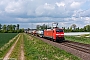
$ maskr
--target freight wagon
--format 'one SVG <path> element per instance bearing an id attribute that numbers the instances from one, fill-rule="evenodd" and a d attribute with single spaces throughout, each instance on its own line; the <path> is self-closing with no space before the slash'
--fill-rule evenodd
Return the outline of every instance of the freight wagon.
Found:
<path id="1" fill-rule="evenodd" d="M 43 37 L 44 33 L 44 30 L 41 30 L 36 32 L 38 37 Z"/>

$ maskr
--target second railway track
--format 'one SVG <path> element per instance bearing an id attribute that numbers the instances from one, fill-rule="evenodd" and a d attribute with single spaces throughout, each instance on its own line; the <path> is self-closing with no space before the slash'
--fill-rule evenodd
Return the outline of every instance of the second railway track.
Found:
<path id="1" fill-rule="evenodd" d="M 90 54 L 90 45 L 88 44 L 84 44 L 76 42 L 69 41 L 65 41 L 67 42 L 61 43 L 61 44 L 72 48 L 86 53 Z"/>

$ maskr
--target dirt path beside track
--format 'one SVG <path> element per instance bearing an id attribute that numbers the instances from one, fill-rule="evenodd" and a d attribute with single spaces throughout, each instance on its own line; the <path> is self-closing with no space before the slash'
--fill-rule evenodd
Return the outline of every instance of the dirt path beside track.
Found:
<path id="1" fill-rule="evenodd" d="M 24 45 L 23 38 L 23 34 L 22 36 L 21 47 L 21 51 L 20 60 L 25 60 L 24 53 Z"/>
<path id="2" fill-rule="evenodd" d="M 20 34 L 19 36 L 15 42 L 10 49 L 5 56 L 3 60 L 8 60 L 10 55 L 12 52 L 18 41 L 20 37 Z"/>

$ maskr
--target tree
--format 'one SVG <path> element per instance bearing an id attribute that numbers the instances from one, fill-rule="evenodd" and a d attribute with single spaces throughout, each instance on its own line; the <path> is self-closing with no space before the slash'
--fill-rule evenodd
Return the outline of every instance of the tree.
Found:
<path id="1" fill-rule="evenodd" d="M 79 32 L 79 28 L 80 27 L 76 28 L 75 32 Z"/>
<path id="2" fill-rule="evenodd" d="M 11 31 L 13 31 L 13 29 L 12 25 L 9 25 L 10 32 Z"/>
<path id="3" fill-rule="evenodd" d="M 87 27 L 85 25 L 83 29 L 84 31 L 85 33 L 87 31 Z"/>
<path id="4" fill-rule="evenodd" d="M 2 25 L 0 23 L 0 31 L 2 29 Z"/>
<path id="5" fill-rule="evenodd" d="M 47 29 L 47 25 L 43 24 L 42 26 L 42 30 Z"/>
<path id="6" fill-rule="evenodd" d="M 36 26 L 37 30 L 40 30 L 40 25 L 38 25 Z"/>
<path id="7" fill-rule="evenodd" d="M 71 26 L 75 31 L 76 27 L 76 24 L 72 24 Z"/>
<path id="8" fill-rule="evenodd" d="M 5 25 L 4 24 L 2 28 L 4 33 L 5 31 L 6 33 L 7 26 Z"/>
<path id="9" fill-rule="evenodd" d="M 13 25 L 9 25 L 7 26 L 7 30 L 10 34 L 11 33 L 14 31 Z"/>
<path id="10" fill-rule="evenodd" d="M 17 30 L 19 30 L 19 24 L 17 24 Z"/>
<path id="11" fill-rule="evenodd" d="M 87 25 L 83 28 L 87 30 L 86 31 L 90 32 L 90 25 Z"/>
<path id="12" fill-rule="evenodd" d="M 49 26 L 48 26 L 44 24 L 42 25 L 38 25 L 36 26 L 37 30 L 43 30 L 49 28 Z M 50 27 L 50 28 L 51 28 L 52 27 Z"/>
<path id="13" fill-rule="evenodd" d="M 18 32 L 16 33 L 24 32 L 24 29 L 19 29 L 19 24 L 16 25 L 18 26 L 14 25 L 1 25 L 0 23 L 0 32 L 5 33 L 14 33 Z M 1 31 L 1 29 L 2 29 L 2 30 Z"/>
<path id="14" fill-rule="evenodd" d="M 80 32 L 84 32 L 83 28 L 80 28 Z"/>
<path id="15" fill-rule="evenodd" d="M 31 29 L 29 28 L 26 30 L 29 31 Z"/>
<path id="16" fill-rule="evenodd" d="M 17 24 L 17 33 L 19 33 L 19 24 Z"/>
<path id="17" fill-rule="evenodd" d="M 1 33 L 2 26 L 0 23 L 0 31 Z"/>
<path id="18" fill-rule="evenodd" d="M 70 32 L 72 32 L 72 27 L 70 27 Z"/>
<path id="19" fill-rule="evenodd" d="M 69 26 L 67 29 L 67 32 L 70 32 Z"/>
<path id="20" fill-rule="evenodd" d="M 77 29 L 79 33 L 79 26 Z"/>
<path id="21" fill-rule="evenodd" d="M 19 29 L 19 32 L 22 33 L 24 32 L 24 29 Z"/>
<path id="22" fill-rule="evenodd" d="M 12 26 L 14 31 L 16 29 L 16 25 L 15 25 Z"/>
<path id="23" fill-rule="evenodd" d="M 52 28 L 48 25 L 47 24 L 47 29 L 51 29 Z"/>

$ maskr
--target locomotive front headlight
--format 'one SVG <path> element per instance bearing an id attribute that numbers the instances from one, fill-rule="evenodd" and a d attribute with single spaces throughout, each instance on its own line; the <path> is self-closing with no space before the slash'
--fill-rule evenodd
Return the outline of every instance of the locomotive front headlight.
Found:
<path id="1" fill-rule="evenodd" d="M 61 34 L 57 34 L 55 35 L 59 35 Z"/>
<path id="2" fill-rule="evenodd" d="M 65 34 L 60 34 L 63 35 Z"/>
<path id="3" fill-rule="evenodd" d="M 55 34 L 58 35 L 65 35 L 63 34 Z"/>

